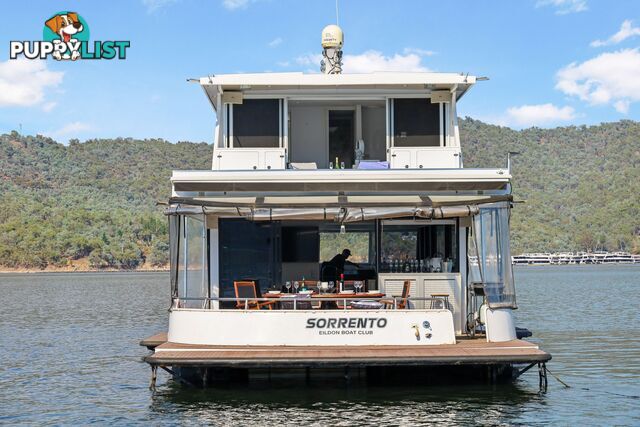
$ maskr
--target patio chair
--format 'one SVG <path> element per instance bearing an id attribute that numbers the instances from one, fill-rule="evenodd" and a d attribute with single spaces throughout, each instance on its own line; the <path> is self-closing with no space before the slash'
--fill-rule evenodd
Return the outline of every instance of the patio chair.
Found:
<path id="1" fill-rule="evenodd" d="M 409 303 L 410 292 L 411 282 L 410 280 L 405 280 L 403 284 L 402 295 L 398 296 L 394 296 L 396 303 L 396 309 L 405 309 L 410 308 Z M 388 309 L 394 307 L 394 299 L 384 299 L 380 301 L 385 304 Z M 401 298 L 398 302 L 397 298 Z"/>
<path id="2" fill-rule="evenodd" d="M 258 301 L 256 286 L 255 282 L 251 281 L 234 281 L 235 294 L 237 299 L 236 304 L 236 308 L 241 309 L 245 309 L 245 308 L 258 310 L 266 307 L 271 310 L 278 301 L 270 301 L 262 302 Z"/>

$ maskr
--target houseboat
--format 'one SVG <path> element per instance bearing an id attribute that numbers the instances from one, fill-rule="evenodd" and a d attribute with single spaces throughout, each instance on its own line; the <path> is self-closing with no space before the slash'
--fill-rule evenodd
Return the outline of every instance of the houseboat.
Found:
<path id="1" fill-rule="evenodd" d="M 203 385 L 226 379 L 250 379 L 254 376 L 302 370 L 308 377 L 317 372 L 336 371 L 348 378 L 355 372 L 373 379 L 401 372 L 406 381 L 445 372 L 495 381 L 515 378 L 535 365 L 546 385 L 545 363 L 552 357 L 535 344 L 521 339 L 512 314 L 517 307 L 509 244 L 509 219 L 512 206 L 510 161 L 500 167 L 464 168 L 456 106 L 479 79 L 464 73 L 374 72 L 363 74 L 341 74 L 342 31 L 333 25 L 323 31 L 323 73 L 274 73 L 213 75 L 194 80 L 203 90 L 216 115 L 211 170 L 175 170 L 171 176 L 172 193 L 166 212 L 170 235 L 170 302 L 168 330 L 140 342 L 152 352 L 143 358 L 151 366 L 154 385 L 158 366 L 185 382 Z"/>

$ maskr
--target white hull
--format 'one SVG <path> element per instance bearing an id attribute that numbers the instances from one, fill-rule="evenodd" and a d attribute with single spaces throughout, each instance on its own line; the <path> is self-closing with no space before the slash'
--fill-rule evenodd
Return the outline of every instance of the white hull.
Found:
<path id="1" fill-rule="evenodd" d="M 395 311 L 365 310 L 301 311 L 281 310 L 189 310 L 181 309 L 172 311 L 170 315 L 168 338 L 169 342 L 200 345 L 269 346 L 320 346 L 415 345 L 420 346 L 429 345 L 456 344 L 452 313 L 448 310 L 399 310 Z"/>

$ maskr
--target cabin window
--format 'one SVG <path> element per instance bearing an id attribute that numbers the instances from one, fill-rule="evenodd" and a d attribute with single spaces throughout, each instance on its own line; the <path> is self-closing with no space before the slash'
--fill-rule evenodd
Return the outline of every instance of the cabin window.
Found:
<path id="1" fill-rule="evenodd" d="M 397 98 L 393 100 L 393 125 L 394 147 L 440 147 L 440 104 L 434 103 L 433 105 L 428 98 Z"/>
<path id="2" fill-rule="evenodd" d="M 279 279 L 281 263 L 279 247 L 280 243 L 280 224 L 276 222 L 254 222 L 243 219 L 229 218 L 220 218 L 219 223 L 219 291 L 220 297 L 228 298 L 235 297 L 234 282 L 248 280 L 257 282 L 258 292 L 265 292 L 267 288 L 276 284 Z M 233 307 L 233 305 L 226 302 L 220 305 L 225 308 Z"/>
<path id="3" fill-rule="evenodd" d="M 282 262 L 312 262 L 317 263 L 319 259 L 319 238 L 317 226 L 284 226 L 282 229 Z"/>
<path id="4" fill-rule="evenodd" d="M 388 272 L 414 271 L 429 272 L 433 271 L 442 272 L 459 272 L 459 254 L 457 240 L 457 228 L 455 223 L 422 225 L 417 223 L 401 224 L 390 222 L 383 222 L 381 237 L 381 272 Z"/>
<path id="5" fill-rule="evenodd" d="M 280 135 L 280 103 L 279 99 L 244 99 L 243 104 L 234 104 L 232 108 L 233 148 L 268 148 L 279 147 Z"/>
<path id="6" fill-rule="evenodd" d="M 205 305 L 205 299 L 208 295 L 208 273 L 206 243 L 206 236 L 204 222 L 204 216 L 200 215 L 189 216 L 181 216 L 178 249 L 178 282 L 178 296 L 181 300 L 180 307 L 187 308 L 203 308 Z"/>
<path id="7" fill-rule="evenodd" d="M 345 249 L 349 249 L 351 253 L 349 261 L 356 263 L 371 264 L 375 264 L 375 244 L 376 240 L 375 235 L 375 224 L 371 222 L 353 223 L 345 225 L 344 233 L 342 233 L 340 225 L 336 224 L 323 224 L 320 230 L 320 259 L 323 261 L 328 261 Z"/>

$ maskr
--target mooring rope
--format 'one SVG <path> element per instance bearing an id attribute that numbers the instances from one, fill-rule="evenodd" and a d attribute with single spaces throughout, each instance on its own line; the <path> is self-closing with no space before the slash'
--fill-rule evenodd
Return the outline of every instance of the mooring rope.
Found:
<path id="1" fill-rule="evenodd" d="M 563 381 L 553 373 L 552 373 L 548 367 L 546 367 L 546 371 L 550 374 L 559 382 L 567 388 L 570 388 L 570 386 L 566 383 Z"/>
<path id="2" fill-rule="evenodd" d="M 598 390 L 598 391 L 609 394 L 621 397 L 624 397 L 634 399 L 640 399 L 640 395 L 629 395 L 602 390 Z M 572 388 L 568 384 L 561 380 L 560 378 L 550 371 L 548 367 L 546 369 L 548 373 L 552 376 L 566 388 Z M 583 386 L 582 390 L 589 391 L 593 391 L 589 388 Z"/>

